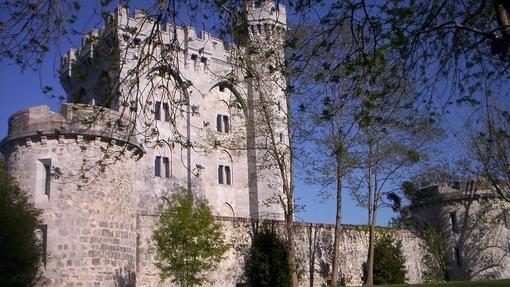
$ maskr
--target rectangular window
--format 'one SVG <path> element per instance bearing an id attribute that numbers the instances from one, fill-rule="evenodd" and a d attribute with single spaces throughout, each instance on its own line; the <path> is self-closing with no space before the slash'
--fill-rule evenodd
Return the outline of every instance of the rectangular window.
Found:
<path id="1" fill-rule="evenodd" d="M 219 91 L 222 92 L 226 91 L 225 90 L 225 87 L 222 85 L 219 86 Z"/>
<path id="2" fill-rule="evenodd" d="M 191 55 L 191 59 L 193 62 L 194 70 L 197 71 L 198 69 L 198 56 L 197 54 L 193 54 Z"/>
<path id="3" fill-rule="evenodd" d="M 217 132 L 222 132 L 222 117 L 221 115 L 217 115 L 216 122 Z"/>
<path id="4" fill-rule="evenodd" d="M 229 121 L 228 116 L 224 115 L 223 118 L 223 129 L 225 133 L 229 133 Z"/>
<path id="5" fill-rule="evenodd" d="M 170 176 L 170 162 L 168 157 L 163 157 L 163 164 L 165 172 L 165 177 L 169 178 Z"/>
<path id="6" fill-rule="evenodd" d="M 218 183 L 220 184 L 224 184 L 223 173 L 223 165 L 219 165 L 218 168 Z"/>
<path id="7" fill-rule="evenodd" d="M 45 160 L 41 160 L 45 170 L 44 177 L 44 185 L 45 183 L 44 190 L 44 194 L 48 196 L 48 199 L 50 195 L 51 179 L 51 159 L 43 159 Z"/>
<path id="8" fill-rule="evenodd" d="M 200 60 L 203 65 L 203 68 L 204 72 L 207 72 L 207 58 L 205 57 L 201 57 L 201 58 Z"/>
<path id="9" fill-rule="evenodd" d="M 160 156 L 156 156 L 155 161 L 155 176 L 160 177 L 161 175 L 161 158 Z"/>
<path id="10" fill-rule="evenodd" d="M 277 103 L 278 111 L 282 111 L 282 109 L 281 102 L 279 102 Z"/>
<path id="11" fill-rule="evenodd" d="M 161 106 L 161 102 L 157 101 L 155 104 L 155 119 L 157 120 L 161 120 L 161 112 L 160 114 Z"/>
<path id="12" fill-rule="evenodd" d="M 163 103 L 164 119 L 166 122 L 170 122 L 170 117 L 169 104 L 167 103 Z"/>
<path id="13" fill-rule="evenodd" d="M 450 212 L 449 214 L 451 223 L 452 231 L 452 232 L 457 233 L 458 231 L 457 217 L 456 212 Z"/>
<path id="14" fill-rule="evenodd" d="M 226 183 L 227 185 L 231 185 L 231 170 L 229 166 L 224 166 L 225 174 Z"/>
<path id="15" fill-rule="evenodd" d="M 279 139 L 280 143 L 283 142 L 283 133 L 279 133 Z"/>

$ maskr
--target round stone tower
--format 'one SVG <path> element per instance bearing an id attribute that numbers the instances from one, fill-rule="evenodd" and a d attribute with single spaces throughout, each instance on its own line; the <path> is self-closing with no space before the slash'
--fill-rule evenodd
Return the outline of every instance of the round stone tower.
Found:
<path id="1" fill-rule="evenodd" d="M 473 181 L 444 183 L 420 189 L 412 203 L 412 209 L 421 221 L 435 227 L 449 241 L 451 263 L 448 267 L 448 274 L 451 280 L 477 280 L 510 278 L 510 204 L 501 198 L 486 181 Z"/>
<path id="2" fill-rule="evenodd" d="M 45 253 L 43 260 L 43 278 L 39 285 L 49 286 L 127 286 L 122 284 L 135 281 L 136 249 L 136 209 L 137 195 L 133 189 L 135 160 L 144 152 L 136 142 L 123 135 L 130 125 L 115 112 L 99 107 L 71 104 L 63 104 L 60 113 L 51 112 L 48 106 L 37 106 L 13 114 L 9 120 L 9 134 L 0 144 L 6 160 L 9 174 L 16 179 L 21 189 L 27 192 L 36 207 L 43 210 L 40 234 Z"/>

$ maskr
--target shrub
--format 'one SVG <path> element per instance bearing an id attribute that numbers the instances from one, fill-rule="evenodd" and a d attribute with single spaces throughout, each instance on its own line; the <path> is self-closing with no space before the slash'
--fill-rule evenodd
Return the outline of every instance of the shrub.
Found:
<path id="1" fill-rule="evenodd" d="M 286 242 L 279 237 L 274 231 L 267 229 L 263 229 L 260 231 L 256 231 L 254 235 L 249 255 L 245 264 L 245 275 L 249 286 L 258 286 L 263 287 L 267 286 L 276 287 L 286 287 L 291 286 L 291 274 L 288 261 L 289 259 Z"/>
<path id="2" fill-rule="evenodd" d="M 37 237 L 35 232 L 40 226 L 40 211 L 34 208 L 33 204 L 30 203 L 25 193 L 20 190 L 17 185 L 7 174 L 5 170 L 4 164 L 0 161 L 0 281 L 2 286 L 32 286 L 39 274 L 39 268 L 41 264 L 42 252 L 41 242 Z"/>
<path id="3" fill-rule="evenodd" d="M 376 242 L 374 252 L 374 285 L 395 284 L 401 284 L 405 283 L 405 274 L 406 276 L 405 261 L 401 249 L 402 245 L 400 240 L 395 241 L 388 235 L 382 235 Z M 368 266 L 366 262 L 362 265 L 363 271 L 363 279 L 365 283 L 368 272 Z"/>
<path id="4" fill-rule="evenodd" d="M 210 282 L 207 278 L 206 272 L 216 267 L 217 263 L 221 261 L 224 254 L 228 249 L 221 226 L 216 223 L 209 207 L 205 201 L 195 202 L 194 198 L 184 190 L 175 195 L 171 198 L 171 207 L 161 212 L 157 229 L 152 233 L 156 243 L 156 251 L 157 261 L 156 265 L 160 270 L 160 276 L 163 280 L 171 277 L 173 282 L 177 283 L 181 286 L 190 286 L 203 285 Z"/>

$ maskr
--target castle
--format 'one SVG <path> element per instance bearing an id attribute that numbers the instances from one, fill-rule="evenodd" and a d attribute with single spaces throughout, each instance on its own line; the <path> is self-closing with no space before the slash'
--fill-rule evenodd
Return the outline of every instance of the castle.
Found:
<path id="1" fill-rule="evenodd" d="M 510 278 L 510 204 L 500 198 L 487 181 L 472 181 L 444 183 L 427 187 L 420 190 L 417 197 L 413 199 L 411 207 L 413 211 L 422 221 L 431 225 L 444 234 L 451 248 L 451 261 L 448 267 L 448 274 L 451 280 L 481 280 L 505 278 Z"/>
<path id="2" fill-rule="evenodd" d="M 120 6 L 107 16 L 104 29 L 91 31 L 83 40 L 80 49 L 72 49 L 63 57 L 60 72 L 61 83 L 68 94 L 68 104 L 63 104 L 59 113 L 50 111 L 47 106 L 33 107 L 10 116 L 8 136 L 1 142 L 10 173 L 31 197 L 36 207 L 43 210 L 42 237 L 47 255 L 44 259 L 44 286 L 122 286 L 119 282 L 136 282 L 136 286 L 171 286 L 170 282 L 161 282 L 151 254 L 152 233 L 159 208 L 170 195 L 183 188 L 206 200 L 223 226 L 228 240 L 234 245 L 217 271 L 210 275 L 217 286 L 235 286 L 244 282 L 242 271 L 244 256 L 250 241 L 251 219 L 272 220 L 279 226 L 284 215 L 280 200 L 286 197 L 281 186 L 287 182 L 288 166 L 278 166 L 273 157 L 288 146 L 286 83 L 278 68 L 282 63 L 286 18 L 285 7 L 270 1 L 248 1 L 245 13 L 246 25 L 240 25 L 240 40 L 248 43 L 245 48 L 225 43 L 205 32 L 199 34 L 193 27 L 162 26 L 139 10 L 130 15 L 127 8 Z M 296 223 L 297 243 L 302 286 L 323 286 L 329 279 L 333 226 L 302 223 Z M 361 285 L 361 265 L 366 259 L 368 239 L 364 227 L 344 226 L 340 273 L 348 285 Z M 423 249 L 419 239 L 406 230 L 389 230 L 402 241 L 410 283 L 421 282 Z M 261 74 L 247 73 L 247 67 Z"/>

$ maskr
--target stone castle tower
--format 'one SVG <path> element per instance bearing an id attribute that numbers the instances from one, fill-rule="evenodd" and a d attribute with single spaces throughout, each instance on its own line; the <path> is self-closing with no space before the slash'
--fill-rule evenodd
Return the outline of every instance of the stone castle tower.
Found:
<path id="1" fill-rule="evenodd" d="M 68 104 L 63 104 L 59 113 L 53 112 L 46 106 L 33 107 L 13 114 L 9 121 L 9 134 L 1 143 L 9 172 L 29 194 L 37 207 L 43 210 L 42 238 L 46 247 L 44 286 L 112 286 L 120 280 L 131 280 L 136 275 L 138 285 L 156 286 L 157 276 L 149 251 L 155 215 L 163 199 L 183 188 L 208 201 L 215 215 L 229 217 L 282 219 L 284 213 L 276 200 L 281 194 L 281 180 L 265 149 L 269 141 L 275 146 L 288 144 L 285 123 L 287 104 L 284 93 L 285 83 L 282 73 L 268 71 L 283 61 L 283 43 L 286 26 L 285 6 L 269 1 L 247 3 L 244 16 L 248 30 L 247 42 L 244 47 L 229 45 L 203 31 L 199 36 L 193 27 L 161 26 L 138 10 L 131 16 L 128 9 L 120 6 L 106 18 L 105 28 L 89 32 L 79 49 L 72 49 L 61 59 L 61 82 L 68 95 Z M 265 115 L 274 120 L 261 125 L 259 107 L 263 101 Z M 264 71 L 247 80 L 246 75 L 256 70 Z M 248 49 L 252 56 L 251 61 L 244 61 Z"/>
<path id="2" fill-rule="evenodd" d="M 445 236 L 451 249 L 451 261 L 448 267 L 448 274 L 451 280 L 484 280 L 506 278 L 510 278 L 510 205 L 499 196 L 487 181 L 479 181 L 474 180 L 463 182 L 453 182 L 430 186 L 419 190 L 418 197 L 412 201 L 412 210 L 422 221 L 433 226 Z"/>
<path id="3" fill-rule="evenodd" d="M 282 218 L 283 212 L 273 199 L 281 193 L 281 187 L 274 182 L 274 166 L 267 167 L 268 157 L 263 155 L 267 141 L 274 137 L 283 144 L 289 141 L 286 129 L 277 121 L 284 121 L 286 112 L 285 83 L 281 75 L 258 74 L 257 83 L 245 79 L 248 70 L 267 69 L 263 63 L 281 64 L 283 59 L 283 43 L 286 26 L 285 6 L 269 1 L 247 2 L 245 21 L 249 29 L 245 47 L 232 46 L 202 31 L 199 36 L 193 27 L 160 26 L 139 10 L 130 15 L 128 9 L 120 6 L 108 18 L 104 29 L 92 32 L 84 39 L 81 49 L 71 49 L 62 60 L 61 82 L 69 96 L 68 102 L 89 104 L 113 109 L 135 123 L 129 137 L 136 138 L 144 150 L 144 156 L 137 162 L 135 188 L 139 195 L 138 209 L 146 213 L 155 210 L 161 199 L 181 188 L 186 188 L 196 195 L 206 198 L 216 215 L 258 218 Z M 261 129 L 257 105 L 262 95 L 269 103 L 274 125 L 278 128 L 268 134 L 266 129 Z M 244 60 L 248 50 L 259 50 L 256 67 Z M 268 51 L 277 54 L 278 58 L 264 56 Z"/>

